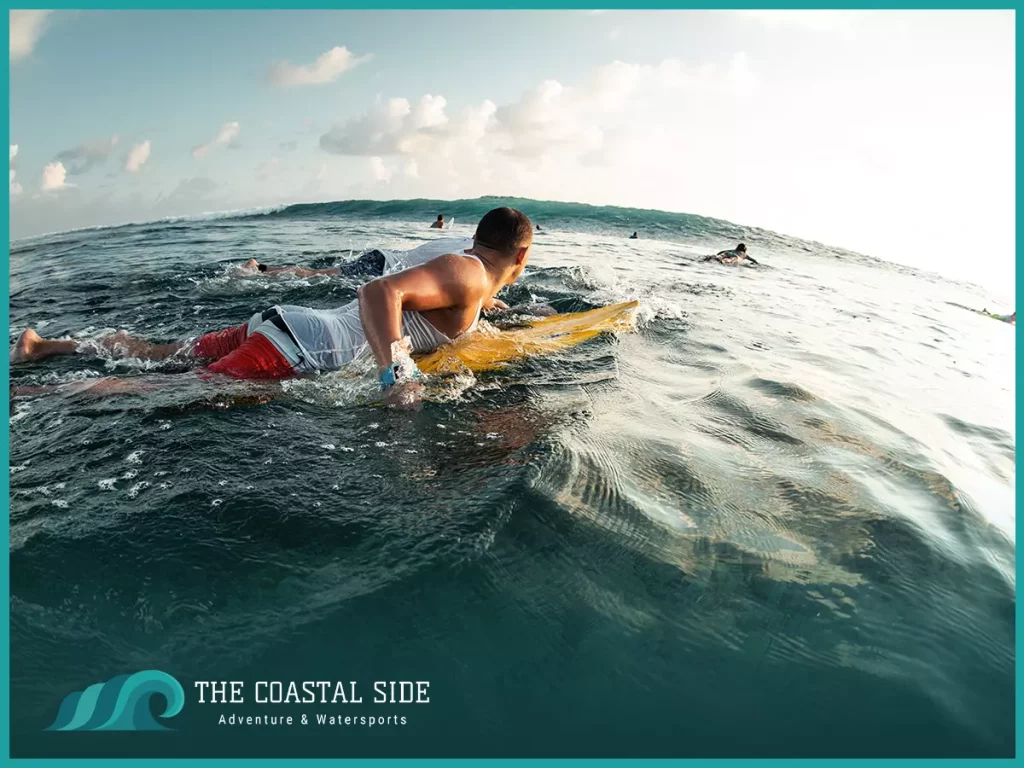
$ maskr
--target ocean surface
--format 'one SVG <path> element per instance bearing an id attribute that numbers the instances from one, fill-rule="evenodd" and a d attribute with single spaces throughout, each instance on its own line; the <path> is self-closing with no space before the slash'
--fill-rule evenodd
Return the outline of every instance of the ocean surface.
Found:
<path id="1" fill-rule="evenodd" d="M 178 364 L 76 357 L 13 367 L 10 424 L 11 725 L 13 756 L 858 757 L 1014 755 L 1015 575 L 1015 328 L 953 305 L 1010 313 L 980 289 L 783 235 L 694 216 L 519 200 L 339 202 L 79 231 L 13 242 L 10 251 L 11 341 L 24 329 L 87 340 L 118 328 L 164 341 L 242 323 L 254 312 L 279 303 L 331 308 L 355 297 L 356 279 L 238 276 L 243 260 L 324 267 L 374 248 L 404 249 L 441 236 L 470 236 L 481 213 L 509 201 L 541 225 L 528 271 L 504 298 L 510 305 L 542 300 L 569 312 L 637 298 L 636 329 L 468 380 L 435 382 L 421 411 L 410 413 L 376 407 L 360 381 L 337 374 L 287 384 L 210 384 Z M 180 680 L 187 702 L 163 734 L 47 732 L 65 695 L 120 675 L 153 669 Z M 253 699 L 256 681 L 356 681 L 363 703 L 259 704 Z M 373 703 L 374 681 L 429 681 L 429 703 Z M 241 681 L 244 704 L 198 704 L 196 681 Z M 699 258 L 743 240 L 763 269 L 700 263 Z M 309 725 L 220 725 L 230 715 L 310 718 Z M 110 375 L 144 382 L 143 391 L 100 394 L 94 384 Z M 448 233 L 425 228 L 441 211 L 456 221 Z M 350 724 L 316 724 L 316 715 L 354 717 Z"/>

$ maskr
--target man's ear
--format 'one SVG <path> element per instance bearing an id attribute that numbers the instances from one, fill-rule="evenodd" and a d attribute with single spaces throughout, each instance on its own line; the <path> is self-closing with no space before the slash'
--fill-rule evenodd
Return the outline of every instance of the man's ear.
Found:
<path id="1" fill-rule="evenodd" d="M 522 265 L 525 261 L 529 250 L 529 246 L 522 248 L 518 249 L 516 257 L 516 265 Z"/>

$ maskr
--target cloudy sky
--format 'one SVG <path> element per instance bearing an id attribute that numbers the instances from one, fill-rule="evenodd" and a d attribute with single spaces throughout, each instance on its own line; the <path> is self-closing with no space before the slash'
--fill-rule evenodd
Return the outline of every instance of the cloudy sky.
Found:
<path id="1" fill-rule="evenodd" d="M 1007 12 L 532 11 L 10 12 L 10 182 L 12 237 L 86 226 L 284 203 L 355 198 L 460 198 L 491 194 L 621 205 L 697 213 L 764 227 L 987 283 L 1012 283 L 1014 264 L 1014 14 Z"/>

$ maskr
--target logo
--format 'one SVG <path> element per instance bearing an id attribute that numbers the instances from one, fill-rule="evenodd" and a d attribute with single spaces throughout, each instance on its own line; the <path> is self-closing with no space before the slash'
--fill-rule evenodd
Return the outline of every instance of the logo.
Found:
<path id="1" fill-rule="evenodd" d="M 165 708 L 158 718 L 165 720 L 177 715 L 182 709 L 185 699 L 183 688 L 175 678 L 159 670 L 144 670 L 131 675 L 121 675 L 70 694 L 62 701 L 55 721 L 45 730 L 54 731 L 147 731 L 172 730 L 155 720 L 150 710 L 149 700 L 157 694 L 165 699 Z"/>

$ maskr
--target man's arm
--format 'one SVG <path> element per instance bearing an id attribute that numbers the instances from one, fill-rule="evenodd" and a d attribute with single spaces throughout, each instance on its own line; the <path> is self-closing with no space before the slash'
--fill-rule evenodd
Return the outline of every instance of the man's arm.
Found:
<path id="1" fill-rule="evenodd" d="M 296 277 L 306 277 L 326 275 L 331 276 L 335 276 L 340 274 L 340 268 L 336 267 L 317 269 L 296 266 L 283 268 L 277 271 L 291 271 Z"/>
<path id="2" fill-rule="evenodd" d="M 286 266 L 282 267 L 267 267 L 260 271 L 267 274 L 290 273 L 298 277 L 307 277 L 323 275 L 328 275 L 332 276 L 340 274 L 340 268 L 335 267 L 320 269 L 315 269 L 298 266 Z"/>
<path id="3" fill-rule="evenodd" d="M 391 345 L 402 338 L 402 311 L 424 311 L 465 306 L 478 300 L 481 277 L 479 267 L 469 264 L 469 260 L 455 255 L 447 255 L 410 269 L 374 280 L 360 287 L 358 294 L 360 317 L 367 341 L 378 365 L 385 368 L 392 364 Z"/>

